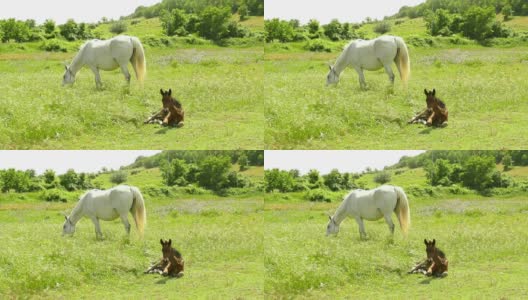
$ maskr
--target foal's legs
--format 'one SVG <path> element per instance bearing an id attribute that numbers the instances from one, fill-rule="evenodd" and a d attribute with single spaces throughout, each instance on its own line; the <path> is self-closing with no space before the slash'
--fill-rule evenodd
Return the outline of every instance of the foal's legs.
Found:
<path id="1" fill-rule="evenodd" d="M 120 214 L 120 217 L 124 225 L 125 229 L 128 235 L 129 233 L 130 235 L 130 228 L 131 226 L 128 220 L 128 216 L 126 211 L 124 214 Z"/>
<path id="2" fill-rule="evenodd" d="M 361 239 L 365 239 L 366 238 L 366 234 L 363 222 L 363 221 L 360 216 L 356 217 L 355 218 L 356 222 L 358 223 L 360 236 Z"/>

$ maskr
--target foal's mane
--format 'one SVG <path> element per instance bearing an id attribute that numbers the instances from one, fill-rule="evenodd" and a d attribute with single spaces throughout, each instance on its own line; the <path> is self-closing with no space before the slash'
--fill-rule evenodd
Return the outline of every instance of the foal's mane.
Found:
<path id="1" fill-rule="evenodd" d="M 446 106 L 444 102 L 439 98 L 435 97 L 436 101 L 437 99 L 438 106 L 444 109 L 446 108 Z"/>

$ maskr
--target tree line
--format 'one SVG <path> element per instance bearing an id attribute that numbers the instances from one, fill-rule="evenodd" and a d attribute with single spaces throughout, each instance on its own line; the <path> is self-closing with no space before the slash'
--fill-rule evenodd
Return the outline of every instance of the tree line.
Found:
<path id="1" fill-rule="evenodd" d="M 454 0 L 428 0 L 416 6 L 403 6 L 395 16 L 395 17 L 400 18 L 407 17 L 412 18 L 425 17 L 430 11 L 445 10 L 453 14 L 462 14 L 476 7 L 486 8 L 491 6 L 496 14 L 501 13 L 506 17 L 515 15 L 520 16 L 524 16 L 528 15 L 528 2 L 525 0 L 470 0 L 466 1 Z"/>
<path id="2" fill-rule="evenodd" d="M 142 17 L 149 18 L 160 17 L 163 11 L 172 11 L 173 9 L 177 9 L 189 14 L 197 14 L 209 7 L 224 8 L 228 8 L 231 14 L 238 13 L 242 16 L 264 16 L 264 0 L 163 0 L 162 2 L 151 6 L 139 6 L 130 17 L 135 18 Z"/>

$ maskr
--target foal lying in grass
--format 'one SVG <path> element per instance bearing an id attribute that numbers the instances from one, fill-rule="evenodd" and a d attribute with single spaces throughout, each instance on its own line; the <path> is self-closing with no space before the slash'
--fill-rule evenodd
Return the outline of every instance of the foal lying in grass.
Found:
<path id="1" fill-rule="evenodd" d="M 184 269 L 184 261 L 180 252 L 172 247 L 172 240 L 164 241 L 161 238 L 160 241 L 162 248 L 163 258 L 157 263 L 150 267 L 145 273 L 157 273 L 165 276 L 178 277 L 182 277 Z"/>
<path id="2" fill-rule="evenodd" d="M 184 124 L 184 111 L 180 102 L 176 99 L 172 97 L 172 90 L 164 91 L 163 89 L 159 89 L 162 96 L 162 100 L 163 108 L 157 113 L 153 115 L 143 123 L 148 124 L 157 123 L 164 126 L 171 126 L 182 127 Z"/>
<path id="3" fill-rule="evenodd" d="M 422 112 L 418 114 L 414 117 L 408 122 L 409 124 L 420 123 L 430 126 L 442 127 L 447 126 L 448 116 L 448 111 L 446 106 L 444 102 L 440 99 L 435 96 L 436 92 L 434 88 L 432 91 L 427 91 L 427 89 L 423 89 L 426 96 L 426 100 L 427 108 Z"/>

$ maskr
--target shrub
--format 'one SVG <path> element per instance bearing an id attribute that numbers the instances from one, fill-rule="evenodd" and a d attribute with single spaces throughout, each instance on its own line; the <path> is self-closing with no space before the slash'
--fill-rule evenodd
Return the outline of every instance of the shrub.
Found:
<path id="1" fill-rule="evenodd" d="M 110 178 L 110 181 L 115 184 L 120 184 L 127 181 L 127 179 L 128 175 L 126 171 L 118 171 L 114 173 L 113 173 Z"/>
<path id="2" fill-rule="evenodd" d="M 67 197 L 64 192 L 58 189 L 50 189 L 52 190 L 47 190 L 43 191 L 40 195 L 40 199 L 49 202 L 67 202 Z"/>
<path id="3" fill-rule="evenodd" d="M 122 21 L 118 21 L 118 22 L 113 23 L 110 28 L 110 32 L 116 34 L 120 34 L 127 31 L 128 29 L 126 22 Z"/>
<path id="4" fill-rule="evenodd" d="M 67 49 L 65 43 L 60 40 L 56 39 L 52 39 L 45 41 L 38 47 L 42 50 L 49 52 L 67 52 Z"/>
<path id="5" fill-rule="evenodd" d="M 385 21 L 378 23 L 374 28 L 374 32 L 378 33 L 379 34 L 384 34 L 390 31 L 391 29 L 391 25 L 389 22 Z"/>
<path id="6" fill-rule="evenodd" d="M 304 46 L 303 48 L 310 51 L 315 52 L 331 52 L 331 48 L 329 46 L 327 42 L 321 39 L 316 39 L 314 40 L 308 41 Z"/>
<path id="7" fill-rule="evenodd" d="M 374 177 L 373 181 L 379 184 L 383 184 L 387 183 L 391 181 L 391 173 L 386 171 L 383 171 L 379 173 Z"/>
<path id="8" fill-rule="evenodd" d="M 332 195 L 327 191 L 323 189 L 313 189 L 315 190 L 310 190 L 305 193 L 304 196 L 305 199 L 314 202 L 332 202 Z"/>

